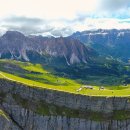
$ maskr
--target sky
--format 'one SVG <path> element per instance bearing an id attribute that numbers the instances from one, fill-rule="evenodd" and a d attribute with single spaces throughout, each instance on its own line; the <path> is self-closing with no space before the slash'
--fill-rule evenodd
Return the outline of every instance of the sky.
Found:
<path id="1" fill-rule="evenodd" d="M 7 31 L 8 30 L 19 31 L 25 34 L 26 35 L 40 35 L 47 36 L 45 35 L 60 36 L 66 36 L 70 35 L 74 32 L 79 31 L 89 30 L 102 29 L 130 29 L 130 0 L 0 0 L 0 33 L 1 35 Z"/>

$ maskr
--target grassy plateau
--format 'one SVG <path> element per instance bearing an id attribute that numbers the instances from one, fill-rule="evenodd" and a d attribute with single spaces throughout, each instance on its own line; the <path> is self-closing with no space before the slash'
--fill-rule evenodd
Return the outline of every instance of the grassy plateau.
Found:
<path id="1" fill-rule="evenodd" d="M 92 96 L 117 96 L 121 97 L 130 96 L 130 86 L 128 83 L 127 86 L 123 85 L 105 86 L 103 90 L 99 90 L 99 88 L 102 86 L 97 85 L 93 85 L 93 89 L 82 88 L 80 91 L 76 91 L 78 90 L 84 85 L 82 84 L 77 80 L 65 77 L 66 76 L 59 76 L 53 73 L 53 69 L 47 69 L 46 65 L 37 64 L 33 64 L 28 62 L 23 62 L 11 60 L 0 60 L 0 78 L 4 78 L 8 80 L 12 80 L 13 81 L 22 83 L 27 85 L 31 87 L 38 87 L 46 89 L 50 89 L 67 92 L 77 94 L 87 95 Z"/>

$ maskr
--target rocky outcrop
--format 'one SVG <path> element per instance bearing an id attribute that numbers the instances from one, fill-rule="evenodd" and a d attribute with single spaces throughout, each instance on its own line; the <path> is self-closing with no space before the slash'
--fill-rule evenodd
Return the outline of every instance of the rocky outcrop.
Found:
<path id="1" fill-rule="evenodd" d="M 96 121 L 88 119 L 74 118 L 63 116 L 44 116 L 38 115 L 32 112 L 30 112 L 24 109 L 14 109 L 13 113 L 13 117 L 20 127 L 12 125 L 10 122 L 5 121 L 4 122 L 2 118 L 0 118 L 0 129 L 3 130 L 129 130 L 130 128 L 130 121 L 129 119 L 125 120 L 114 120 L 100 121 Z"/>
<path id="2" fill-rule="evenodd" d="M 121 98 L 113 97 L 91 97 L 67 93 L 44 89 L 29 87 L 25 85 L 1 79 L 0 78 L 0 109 L 6 113 L 8 120 L 3 117 L 0 117 L 0 130 L 80 130 L 125 130 L 130 129 L 130 119 L 129 121 L 130 113 L 130 103 L 128 97 Z"/>
<path id="3" fill-rule="evenodd" d="M 0 47 L 1 45 L 0 52 L 0 58 L 5 58 L 19 60 L 41 63 L 58 63 L 56 64 L 60 63 L 58 62 L 70 65 L 72 64 L 81 63 L 86 63 L 95 55 L 95 51 L 85 46 L 77 40 L 76 40 L 72 38 L 64 38 L 62 37 L 58 38 L 50 37 L 50 38 L 39 36 L 33 36 L 27 37 L 29 36 L 24 36 L 22 33 L 14 31 L 8 31 L 1 37 L 0 38 Z"/>
<path id="4" fill-rule="evenodd" d="M 0 130 L 20 130 L 18 126 L 16 125 L 14 124 L 16 123 L 14 123 L 10 120 L 5 119 L 4 117 L 0 116 Z"/>

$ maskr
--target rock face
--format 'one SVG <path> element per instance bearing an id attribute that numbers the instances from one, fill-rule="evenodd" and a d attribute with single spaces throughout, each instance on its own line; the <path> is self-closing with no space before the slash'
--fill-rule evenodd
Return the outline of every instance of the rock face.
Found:
<path id="1" fill-rule="evenodd" d="M 130 57 L 130 30 L 115 30 L 117 29 L 109 30 L 103 30 L 99 29 L 101 30 L 91 31 L 87 31 L 74 33 L 72 36 L 73 38 L 78 39 L 85 44 L 93 48 L 98 51 L 101 55 L 105 55 L 106 56 L 110 55 L 116 58 L 119 58 L 127 62 Z"/>
<path id="2" fill-rule="evenodd" d="M 129 98 L 117 98 L 113 97 L 109 98 L 103 97 L 90 97 L 78 95 L 70 94 L 62 92 L 55 91 L 43 89 L 33 88 L 20 84 L 15 84 L 17 83 L 0 79 L 0 109 L 3 110 L 8 118 L 8 120 L 3 117 L 0 117 L 0 130 L 80 130 L 125 130 L 130 129 L 130 120 L 127 118 L 129 117 L 130 105 Z"/>
<path id="3" fill-rule="evenodd" d="M 43 101 L 47 103 L 56 105 L 62 107 L 64 106 L 65 107 L 76 110 L 80 109 L 81 110 L 85 111 L 100 112 L 104 113 L 109 114 L 116 110 L 120 110 L 129 111 L 130 109 L 130 103 L 129 98 L 125 97 L 117 97 L 119 98 L 113 97 L 96 97 L 88 96 L 78 95 L 62 92 L 50 90 L 44 89 L 36 89 L 28 87 L 27 87 L 24 85 L 13 83 L 15 82 L 9 83 L 11 82 L 6 83 L 6 81 L 1 81 L 0 79 L 0 85 L 1 83 L 0 89 L 2 93 L 10 93 L 14 95 L 16 94 L 25 99 L 29 99 L 33 101 L 34 100 L 38 101 Z"/>
<path id="4" fill-rule="evenodd" d="M 41 116 L 36 114 L 32 112 L 30 112 L 25 109 L 16 109 L 13 111 L 14 113 L 19 112 L 14 116 L 13 114 L 13 118 L 15 118 L 15 121 L 18 122 L 18 123 L 20 127 L 14 124 L 13 125 L 9 122 L 7 121 L 3 122 L 3 120 L 0 116 L 0 129 L 3 130 L 129 130 L 130 128 L 130 120 L 123 120 L 125 121 L 117 120 L 99 121 L 87 120 L 89 119 L 72 118 L 64 116 Z M 19 110 L 21 111 L 18 111 Z"/>
<path id="5" fill-rule="evenodd" d="M 62 38 L 64 37 L 56 38 L 52 37 L 50 38 L 39 36 L 24 36 L 22 33 L 13 31 L 8 31 L 1 37 L 0 38 L 0 58 L 4 58 L 20 60 L 27 61 L 38 62 L 45 63 L 62 62 L 69 65 L 71 64 L 82 63 L 87 63 L 95 53 L 92 49 L 86 47 L 81 43 L 77 40 L 75 40 L 72 38 Z"/>

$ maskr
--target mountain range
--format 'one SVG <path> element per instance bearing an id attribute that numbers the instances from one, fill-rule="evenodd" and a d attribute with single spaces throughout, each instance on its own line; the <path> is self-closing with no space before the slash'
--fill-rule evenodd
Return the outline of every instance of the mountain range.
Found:
<path id="1" fill-rule="evenodd" d="M 26 36 L 23 34 L 19 32 L 15 31 L 7 31 L 4 35 L 0 37 L 0 58 L 3 59 L 7 58 L 8 59 L 12 59 L 17 60 L 34 62 L 38 63 L 51 64 L 74 65 L 72 64 L 86 64 L 92 61 L 100 56 L 105 58 L 109 57 L 110 58 L 121 60 L 127 62 L 129 62 L 130 56 L 130 31 L 129 29 L 125 30 L 118 30 L 114 29 L 108 30 L 98 29 L 100 30 L 94 30 L 79 32 L 77 32 L 68 37 L 61 37 L 57 38 L 53 37 L 33 36 L 35 35 Z"/>
<path id="2" fill-rule="evenodd" d="M 91 58 L 95 56 L 96 54 L 96 52 L 92 49 L 89 47 L 87 47 L 78 40 L 75 39 L 70 37 L 65 37 L 67 38 L 62 37 L 56 38 L 52 37 L 48 38 L 49 37 L 35 36 L 26 36 L 23 34 L 19 32 L 15 31 L 7 31 L 4 35 L 0 37 L 0 58 L 5 59 L 5 58 L 10 59 L 25 61 L 35 62 L 40 63 L 45 63 L 54 64 L 56 63 L 68 65 L 74 64 L 83 63 L 85 64 L 91 60 Z"/>
<path id="3" fill-rule="evenodd" d="M 14 74 L 19 75 L 25 78 L 28 76 L 24 75 L 23 72 L 16 61 L 26 62 L 34 64 L 39 64 L 43 67 L 50 73 L 56 76 L 63 77 L 75 80 L 79 83 L 83 84 L 98 85 L 102 85 L 106 86 L 111 85 L 118 85 L 126 83 L 130 83 L 130 66 L 128 63 L 130 55 L 130 30 L 97 30 L 95 31 L 91 31 L 77 32 L 72 35 L 68 37 L 57 37 L 59 38 L 51 37 L 47 37 L 31 35 L 27 36 L 19 32 L 15 31 L 8 31 L 0 37 L 0 59 L 6 59 L 8 62 L 1 61 L 0 70 L 3 70 L 5 72 Z M 14 65 L 10 64 L 11 61 L 14 61 Z"/>
<path id="4" fill-rule="evenodd" d="M 114 58 L 117 58 L 126 62 L 128 62 L 130 58 L 130 30 L 128 29 L 117 30 L 115 29 L 108 30 L 98 29 L 100 30 L 91 31 L 93 30 L 89 31 L 77 32 L 72 35 L 71 37 L 72 37 L 79 40 L 87 46 L 88 46 L 96 50 L 100 55 L 105 56 L 110 56 Z"/>

